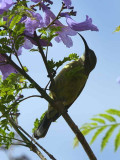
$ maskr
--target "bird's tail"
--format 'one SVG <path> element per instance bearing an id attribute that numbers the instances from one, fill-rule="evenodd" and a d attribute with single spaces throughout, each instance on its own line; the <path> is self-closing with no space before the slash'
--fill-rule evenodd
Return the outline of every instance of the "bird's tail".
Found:
<path id="1" fill-rule="evenodd" d="M 47 118 L 47 112 L 44 117 L 40 123 L 40 124 L 37 129 L 36 131 L 35 129 L 34 136 L 37 140 L 38 139 L 44 137 L 46 135 L 51 123 L 51 120 Z"/>

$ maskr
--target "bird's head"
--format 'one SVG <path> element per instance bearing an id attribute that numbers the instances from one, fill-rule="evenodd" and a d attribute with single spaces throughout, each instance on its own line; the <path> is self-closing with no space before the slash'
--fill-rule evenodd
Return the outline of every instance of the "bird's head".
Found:
<path id="1" fill-rule="evenodd" d="M 84 43 L 85 47 L 85 51 L 81 58 L 83 59 L 85 68 L 87 72 L 88 73 L 89 73 L 95 68 L 97 60 L 96 56 L 94 52 L 94 51 L 89 48 L 87 43 L 83 36 L 82 35 L 78 33 L 82 39 Z"/>

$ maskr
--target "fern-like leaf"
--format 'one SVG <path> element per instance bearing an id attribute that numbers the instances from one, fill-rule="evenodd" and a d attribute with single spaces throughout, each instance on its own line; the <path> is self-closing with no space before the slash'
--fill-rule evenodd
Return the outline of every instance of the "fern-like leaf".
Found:
<path id="1" fill-rule="evenodd" d="M 120 30 L 120 24 L 115 30 L 114 32 L 119 32 Z"/>
<path id="2" fill-rule="evenodd" d="M 16 24 L 21 20 L 22 16 L 18 14 L 16 15 L 15 15 L 10 24 L 10 27 L 8 28 L 12 29 L 13 29 L 13 28 L 15 25 Z"/>
<path id="3" fill-rule="evenodd" d="M 120 117 L 120 110 L 112 109 L 110 109 L 106 111 L 107 113 L 118 116 Z"/>
<path id="4" fill-rule="evenodd" d="M 104 127 L 99 128 L 95 133 L 90 142 L 91 145 L 94 141 L 95 141 L 98 136 L 103 130 L 107 128 L 107 126 L 102 126 Z"/>
<path id="5" fill-rule="evenodd" d="M 117 150 L 120 145 L 120 130 L 119 130 L 118 134 L 117 134 L 114 142 L 115 150 L 116 152 Z"/>
<path id="6" fill-rule="evenodd" d="M 113 116 L 106 114 L 101 114 L 97 115 L 100 116 L 106 119 L 111 122 L 116 122 L 116 120 Z"/>
<path id="7" fill-rule="evenodd" d="M 101 151 L 105 148 L 113 132 L 118 125 L 112 125 L 105 135 L 103 139 L 102 140 L 101 147 Z"/>
<path id="8" fill-rule="evenodd" d="M 82 130 L 82 134 L 85 135 L 86 135 L 91 131 L 97 127 L 91 127 L 89 128 L 84 128 L 86 129 Z"/>
<path id="9" fill-rule="evenodd" d="M 77 147 L 79 144 L 78 138 L 76 137 L 75 136 L 73 143 L 73 148 Z"/>
<path id="10" fill-rule="evenodd" d="M 85 123 L 80 129 L 83 134 L 83 135 L 87 135 L 88 134 L 92 131 L 94 132 L 93 137 L 91 139 L 90 144 L 92 144 L 101 133 L 106 129 L 108 129 L 105 133 L 104 131 L 104 136 L 101 143 L 101 151 L 105 148 L 107 144 L 115 129 L 115 128 L 120 127 L 120 123 L 117 123 L 117 122 L 116 118 L 120 117 L 120 110 L 114 109 L 110 109 L 106 111 L 106 113 L 96 115 L 96 117 L 90 119 L 93 121 L 89 123 Z M 120 146 L 120 129 L 116 136 L 114 142 L 115 151 L 117 151 L 117 150 Z M 79 143 L 77 138 L 75 136 L 74 141 L 74 147 L 78 146 Z M 106 122 L 109 121 L 109 123 Z"/>
<path id="11" fill-rule="evenodd" d="M 102 124 L 105 124 L 105 120 L 104 120 L 100 118 L 91 118 L 91 120 L 98 122 Z"/>

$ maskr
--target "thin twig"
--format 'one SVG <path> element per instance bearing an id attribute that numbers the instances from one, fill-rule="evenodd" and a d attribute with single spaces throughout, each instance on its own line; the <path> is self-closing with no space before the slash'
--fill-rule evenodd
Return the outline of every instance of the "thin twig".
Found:
<path id="1" fill-rule="evenodd" d="M 46 86 L 45 89 L 46 91 L 47 89 L 47 88 L 51 81 L 49 79 L 49 81 Z"/>
<path id="2" fill-rule="evenodd" d="M 31 95 L 33 96 L 29 96 L 25 98 L 24 98 L 18 102 L 16 103 L 18 104 L 27 99 L 37 97 L 42 98 L 42 96 L 38 95 Z"/>
<path id="3" fill-rule="evenodd" d="M 16 101 L 13 103 L 14 105 L 12 107 L 8 108 L 8 110 L 3 113 L 0 117 L 0 118 L 4 117 L 6 113 L 10 112 L 12 108 L 13 108 L 20 103 L 25 100 L 33 97 L 37 97 L 41 98 L 41 96 L 37 95 L 31 95 L 33 96 L 29 96 L 17 102 Z M 14 103 L 15 103 L 16 104 L 14 104 Z"/>
<path id="4" fill-rule="evenodd" d="M 20 130 L 18 126 L 15 122 L 12 117 L 10 118 L 9 116 L 8 120 L 9 118 L 9 121 L 15 130 L 24 141 L 25 142 L 27 147 L 31 149 L 29 150 L 31 150 L 37 154 L 42 160 L 47 160 L 38 149 L 36 146 L 37 145 L 35 145 L 23 134 Z"/>
<path id="5" fill-rule="evenodd" d="M 39 51 L 40 52 L 44 63 L 47 71 L 48 73 L 48 77 L 49 77 L 51 81 L 51 85 L 54 86 L 54 79 L 50 69 L 48 66 L 47 60 L 44 53 L 42 48 L 39 42 L 39 37 L 38 37 L 36 32 L 34 32 L 34 40 L 36 41 Z"/>
<path id="6" fill-rule="evenodd" d="M 19 143 L 11 143 L 11 145 L 18 145 L 26 147 L 29 147 L 25 144 Z"/>
<path id="7" fill-rule="evenodd" d="M 18 126 L 19 129 L 31 139 L 31 141 L 32 141 L 41 149 L 53 160 L 56 160 L 53 155 L 51 155 L 48 151 L 35 141 L 35 139 L 28 134 L 21 126 Z"/>
<path id="8" fill-rule="evenodd" d="M 11 138 L 11 139 L 24 143 L 24 141 L 16 138 Z M 11 137 L 9 137 L 0 135 L 0 137 L 9 138 Z"/>
<path id="9" fill-rule="evenodd" d="M 54 24 L 55 21 L 58 20 L 59 17 L 64 7 L 64 4 L 62 4 L 62 6 L 58 14 L 54 20 L 45 28 L 47 29 L 48 28 L 53 24 Z"/>
<path id="10" fill-rule="evenodd" d="M 15 51 L 15 55 L 20 65 L 24 72 L 25 72 L 24 68 L 17 54 L 15 50 L 13 51 Z"/>
<path id="11" fill-rule="evenodd" d="M 46 55 L 46 59 L 47 61 L 48 51 L 48 46 L 47 44 Z"/>

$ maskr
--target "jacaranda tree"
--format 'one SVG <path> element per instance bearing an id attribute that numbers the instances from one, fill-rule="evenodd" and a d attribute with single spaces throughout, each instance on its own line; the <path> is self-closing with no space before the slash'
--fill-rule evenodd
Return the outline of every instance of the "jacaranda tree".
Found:
<path id="1" fill-rule="evenodd" d="M 96 57 L 93 51 L 89 48 L 85 39 L 80 35 L 85 45 L 85 53 L 79 58 L 78 54 L 72 53 L 67 57 L 63 57 L 57 62 L 53 59 L 48 59 L 48 51 L 49 47 L 53 47 L 61 42 L 67 47 L 70 48 L 73 44 L 71 36 L 76 36 L 78 32 L 90 30 L 93 31 L 98 31 L 98 28 L 92 24 L 92 19 L 87 15 L 84 22 L 75 22 L 73 17 L 77 15 L 71 0 L 61 0 L 61 8 L 57 15 L 52 12 L 51 7 L 54 6 L 54 1 L 48 0 L 33 0 L 29 1 L 23 0 L 1 0 L 0 3 L 0 70 L 2 74 L 0 81 L 0 113 L 1 111 L 0 120 L 0 145 L 8 148 L 15 143 L 12 141 L 17 141 L 22 145 L 29 148 L 42 159 L 46 159 L 41 152 L 42 149 L 50 158 L 55 160 L 55 158 L 38 143 L 34 138 L 39 138 L 44 137 L 52 121 L 54 121 L 62 115 L 65 120 L 74 133 L 88 155 L 89 159 L 96 160 L 96 158 L 90 147 L 82 134 L 67 112 L 68 109 L 76 99 L 83 89 L 90 72 L 93 70 L 96 64 Z M 35 97 L 42 98 L 49 103 L 49 111 L 45 112 L 40 119 L 36 119 L 33 130 L 34 134 L 34 137 L 28 134 L 18 122 L 18 118 L 20 114 L 19 107 L 20 103 L 31 97 Z M 49 80 L 45 87 L 42 86 L 35 81 L 29 73 L 29 69 L 24 65 L 20 59 L 20 56 L 26 52 L 39 52 L 41 56 L 45 66 Z M 30 89 L 33 88 L 38 91 L 38 95 L 32 95 L 28 97 L 24 97 L 22 93 L 23 89 Z M 69 60 L 69 64 L 65 66 L 61 73 L 57 75 L 58 68 Z M 62 18 L 66 20 L 66 25 L 61 22 Z M 15 137 L 16 132 L 21 137 L 20 139 Z M 56 41 L 53 46 L 52 40 Z M 50 95 L 48 92 L 49 89 Z M 14 131 L 11 129 L 14 128 Z"/>

